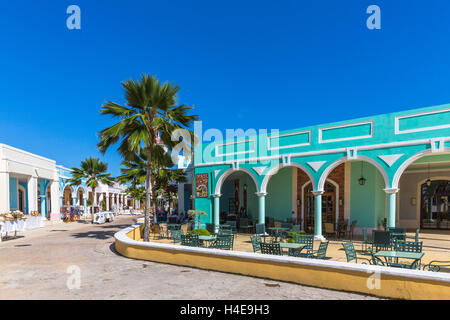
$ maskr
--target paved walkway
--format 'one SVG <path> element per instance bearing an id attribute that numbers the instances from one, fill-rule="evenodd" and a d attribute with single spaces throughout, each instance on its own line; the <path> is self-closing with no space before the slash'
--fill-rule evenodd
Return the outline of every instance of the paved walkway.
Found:
<path id="1" fill-rule="evenodd" d="M 93 225 L 80 222 L 66 224 L 62 223 L 18 234 L 22 237 L 0 243 L 0 299 L 190 299 L 239 299 L 376 299 L 368 296 L 309 287 L 287 283 L 223 273 L 129 259 L 116 254 L 114 250 L 113 235 L 119 230 L 133 224 L 134 217 L 120 215 L 114 222 L 102 225 Z M 80 289 L 69 289 L 67 283 L 73 288 L 78 284 L 76 274 L 80 271 Z"/>

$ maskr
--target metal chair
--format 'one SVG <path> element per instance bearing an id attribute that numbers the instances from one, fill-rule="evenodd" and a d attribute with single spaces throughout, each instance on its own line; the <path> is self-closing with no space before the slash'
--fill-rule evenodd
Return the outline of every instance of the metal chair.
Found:
<path id="1" fill-rule="evenodd" d="M 227 235 L 221 234 L 223 235 L 217 235 L 216 240 L 211 244 L 210 248 L 225 250 L 233 250 L 234 238 L 234 236 L 232 235 Z"/>
<path id="2" fill-rule="evenodd" d="M 316 255 L 314 256 L 313 257 L 317 259 L 325 259 L 326 257 L 327 248 L 329 243 L 329 241 L 325 241 L 320 243 L 319 248 L 316 252 L 315 250 Z"/>
<path id="3" fill-rule="evenodd" d="M 295 255 L 299 257 L 312 258 L 314 255 L 313 247 L 314 243 L 314 235 L 304 234 L 295 234 L 295 238 L 293 242 L 301 244 L 306 244 L 306 247 L 303 249 L 307 252 L 297 252 Z"/>
<path id="4" fill-rule="evenodd" d="M 347 262 L 350 262 L 355 261 L 355 263 L 358 263 L 358 260 L 362 260 L 366 261 L 370 264 L 371 262 L 372 261 L 366 258 L 358 258 L 357 254 L 352 241 L 348 241 L 348 242 L 342 244 L 346 255 Z M 361 263 L 364 264 L 368 264 L 366 263 Z"/>
<path id="5" fill-rule="evenodd" d="M 420 242 L 401 240 L 396 240 L 394 243 L 394 250 L 396 251 L 409 252 L 422 252 L 423 244 L 422 240 Z"/>
<path id="6" fill-rule="evenodd" d="M 266 234 L 265 229 L 265 225 L 263 224 L 256 224 L 255 228 L 256 234 L 257 235 L 264 238 L 264 242 L 265 242 L 267 237 L 270 237 L 270 235 Z"/>
<path id="7" fill-rule="evenodd" d="M 438 272 L 442 271 L 446 272 L 450 272 L 450 261 L 442 261 L 434 260 L 429 263 L 423 266 L 423 270 L 427 271 Z"/>
<path id="8" fill-rule="evenodd" d="M 267 243 L 261 242 L 260 245 L 262 254 L 279 255 L 280 255 L 281 257 L 282 253 L 281 247 L 279 243 Z"/>
<path id="9" fill-rule="evenodd" d="M 172 238 L 174 243 L 180 243 L 181 241 L 181 236 L 183 235 L 183 231 L 181 230 L 172 230 L 171 233 Z"/>
<path id="10" fill-rule="evenodd" d="M 181 235 L 181 245 L 195 247 L 200 247 L 199 235 Z"/>
<path id="11" fill-rule="evenodd" d="M 370 248 L 373 244 L 373 241 L 372 241 L 368 239 L 367 230 L 368 229 L 364 228 L 362 230 L 363 235 L 362 244 L 362 248 L 361 248 L 363 252 L 367 251 L 367 247 L 370 246 Z"/>
<path id="12" fill-rule="evenodd" d="M 229 225 L 230 226 L 233 233 L 236 233 L 237 228 L 237 224 L 235 220 L 233 221 L 227 221 L 226 220 L 225 225 Z"/>
<path id="13" fill-rule="evenodd" d="M 392 246 L 391 233 L 388 231 L 377 230 L 373 230 L 373 243 L 372 247 L 375 249 L 375 252 L 382 250 L 391 250 Z"/>
<path id="14" fill-rule="evenodd" d="M 324 223 L 324 230 L 325 234 L 327 237 L 331 235 L 332 236 L 337 237 L 337 231 L 336 231 L 333 223 Z"/>
<path id="15" fill-rule="evenodd" d="M 262 241 L 261 242 L 261 237 L 257 235 L 253 236 L 250 236 L 253 250 L 253 252 L 261 252 L 261 247 L 260 245 Z"/>
<path id="16" fill-rule="evenodd" d="M 371 259 L 370 263 L 373 265 L 377 265 L 386 266 L 386 265 L 380 258 L 375 256 L 372 250 L 373 249 L 369 247 L 368 249 L 370 256 L 371 254 Z"/>

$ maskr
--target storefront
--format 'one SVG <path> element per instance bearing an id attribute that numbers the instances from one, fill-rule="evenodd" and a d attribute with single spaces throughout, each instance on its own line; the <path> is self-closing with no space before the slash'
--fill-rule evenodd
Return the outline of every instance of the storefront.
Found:
<path id="1" fill-rule="evenodd" d="M 323 238 L 322 223 L 335 223 L 341 220 L 356 221 L 356 233 L 362 228 L 375 229 L 384 226 L 403 226 L 409 228 L 427 228 L 446 229 L 448 225 L 448 200 L 450 188 L 450 104 L 328 124 L 281 132 L 261 132 L 255 135 L 242 136 L 222 142 L 202 143 L 195 149 L 195 209 L 208 212 L 207 222 L 219 224 L 222 216 L 245 213 L 250 219 L 260 223 L 267 223 L 271 220 L 297 222 L 305 232 L 315 233 L 316 238 Z"/>

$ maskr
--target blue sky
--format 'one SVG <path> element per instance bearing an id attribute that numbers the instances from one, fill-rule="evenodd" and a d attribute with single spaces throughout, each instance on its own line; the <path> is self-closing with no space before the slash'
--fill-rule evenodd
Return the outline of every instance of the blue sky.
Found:
<path id="1" fill-rule="evenodd" d="M 263 128 L 284 130 L 390 112 L 442 104 L 450 102 L 450 2 L 445 0 L 381 1 L 377 0 L 317 1 L 286 0 L 272 1 L 210 1 L 197 0 L 147 1 L 76 0 L 70 1 L 18 1 L 2 2 L 0 13 L 0 109 L 0 142 L 51 158 L 68 167 L 76 166 L 88 156 L 99 156 L 109 163 L 113 176 L 119 174 L 120 158 L 112 148 L 104 157 L 96 149 L 98 131 L 114 122 L 97 113 L 106 99 L 124 104 L 121 81 L 132 78 L 137 80 L 143 72 L 153 74 L 163 81 L 169 80 L 181 86 L 179 103 L 195 105 L 195 113 L 200 115 L 204 129 L 211 128 Z M 81 9 L 81 30 L 68 30 L 66 26 L 66 7 L 76 3 Z M 381 30 L 368 30 L 366 26 L 366 8 L 373 3 L 381 8 Z"/>

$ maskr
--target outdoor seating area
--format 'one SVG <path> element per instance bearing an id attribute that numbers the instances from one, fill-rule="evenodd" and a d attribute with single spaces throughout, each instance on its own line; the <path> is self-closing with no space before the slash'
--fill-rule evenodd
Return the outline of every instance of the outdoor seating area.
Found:
<path id="1" fill-rule="evenodd" d="M 242 229 L 233 223 L 223 223 L 216 232 L 213 224 L 207 224 L 205 229 L 194 230 L 195 223 L 192 221 L 182 225 L 162 223 L 151 225 L 151 241 L 195 247 L 259 253 L 264 254 L 316 259 L 321 259 L 385 266 L 389 267 L 422 270 L 437 272 L 450 272 L 450 250 L 448 250 L 448 239 L 450 234 L 435 233 L 428 231 L 422 234 L 419 229 L 414 232 L 406 232 L 406 228 L 399 228 L 384 230 L 374 230 L 369 234 L 364 228 L 362 235 L 355 235 L 347 231 L 344 238 L 343 228 L 339 229 L 341 233 L 333 231 L 327 241 L 314 240 L 314 235 L 298 232 L 295 225 L 279 224 L 275 227 L 265 228 L 264 224 L 256 224 L 249 228 Z"/>

